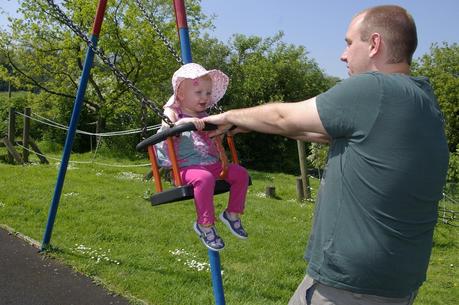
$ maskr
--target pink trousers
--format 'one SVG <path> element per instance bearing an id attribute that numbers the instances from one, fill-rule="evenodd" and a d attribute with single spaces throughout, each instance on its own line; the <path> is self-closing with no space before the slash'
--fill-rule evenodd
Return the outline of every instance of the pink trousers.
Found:
<path id="1" fill-rule="evenodd" d="M 196 205 L 197 221 L 198 224 L 214 224 L 215 220 L 214 202 L 213 201 L 215 184 L 222 169 L 221 163 L 217 163 L 210 165 L 198 165 L 185 167 L 180 170 L 180 172 L 183 183 L 193 185 L 195 207 Z M 248 186 L 249 178 L 247 170 L 243 167 L 237 164 L 228 164 L 228 170 L 226 180 L 230 185 L 230 191 L 228 203 L 226 211 L 236 213 L 243 213 L 245 206 L 246 195 Z"/>

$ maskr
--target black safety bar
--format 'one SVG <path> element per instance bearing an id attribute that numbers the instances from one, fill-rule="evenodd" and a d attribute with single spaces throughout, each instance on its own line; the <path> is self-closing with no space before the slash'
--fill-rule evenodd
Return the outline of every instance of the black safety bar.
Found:
<path id="1" fill-rule="evenodd" d="M 164 130 L 158 133 L 153 135 L 137 144 L 135 148 L 139 151 L 145 150 L 148 146 L 156 144 L 161 142 L 172 136 L 177 136 L 184 132 L 189 131 L 196 131 L 196 126 L 192 123 L 188 123 L 184 124 L 178 125 Z M 215 130 L 219 127 L 217 125 L 206 123 L 203 130 L 206 131 Z"/>

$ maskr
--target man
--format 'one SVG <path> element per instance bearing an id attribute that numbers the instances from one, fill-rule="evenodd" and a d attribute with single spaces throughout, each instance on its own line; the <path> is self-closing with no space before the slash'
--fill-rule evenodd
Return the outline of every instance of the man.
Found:
<path id="1" fill-rule="evenodd" d="M 411 60 L 417 44 L 416 26 L 412 18 L 403 8 L 396 6 L 379 6 L 362 11 L 353 18 L 346 33 L 347 46 L 340 59 L 347 64 L 350 77 L 324 93 L 305 101 L 294 103 L 273 103 L 251 108 L 235 110 L 206 118 L 205 121 L 219 125 L 215 134 L 229 130 L 233 124 L 241 131 L 253 131 L 275 134 L 308 141 L 330 143 L 327 166 L 318 195 L 313 226 L 305 257 L 308 262 L 307 274 L 290 301 L 290 305 L 303 304 L 412 304 L 418 289 L 425 279 L 432 246 L 433 232 L 437 217 L 437 203 L 441 198 L 448 165 L 448 150 L 444 132 L 444 121 L 427 78 L 409 76 Z"/>

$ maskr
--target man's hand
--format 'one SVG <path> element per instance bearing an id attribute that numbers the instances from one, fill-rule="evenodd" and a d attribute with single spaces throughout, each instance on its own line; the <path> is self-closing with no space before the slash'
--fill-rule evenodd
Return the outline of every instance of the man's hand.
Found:
<path id="1" fill-rule="evenodd" d="M 209 136 L 212 137 L 217 136 L 223 134 L 227 132 L 231 129 L 232 125 L 231 123 L 227 121 L 226 115 L 226 111 L 225 113 L 221 113 L 216 115 L 212 115 L 207 117 L 204 117 L 203 120 L 204 122 L 213 124 L 218 126 L 217 130 L 209 131 Z"/>

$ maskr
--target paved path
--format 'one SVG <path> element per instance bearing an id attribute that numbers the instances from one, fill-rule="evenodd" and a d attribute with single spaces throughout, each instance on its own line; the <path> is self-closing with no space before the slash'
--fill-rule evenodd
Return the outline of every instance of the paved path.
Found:
<path id="1" fill-rule="evenodd" d="M 52 259 L 41 255 L 36 248 L 26 241 L 0 227 L 0 305 L 123 305 L 129 305 L 128 300 L 119 296 L 110 293 L 102 287 L 97 285 L 89 278 L 75 272 L 70 268 Z"/>

